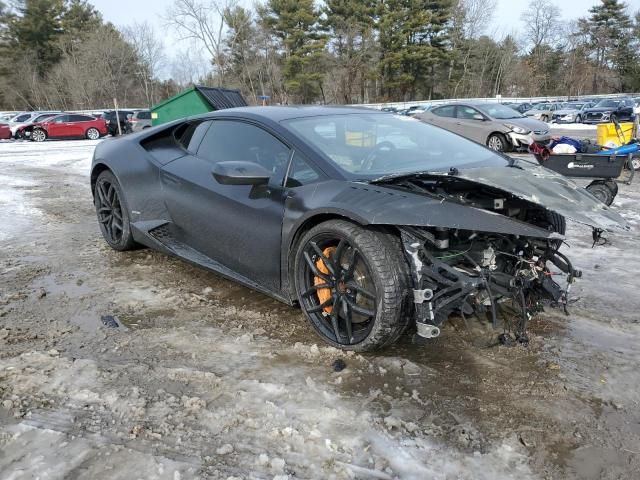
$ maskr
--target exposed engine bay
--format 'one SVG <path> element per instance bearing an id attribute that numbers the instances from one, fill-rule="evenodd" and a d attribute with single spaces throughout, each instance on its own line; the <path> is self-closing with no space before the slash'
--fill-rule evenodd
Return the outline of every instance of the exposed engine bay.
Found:
<path id="1" fill-rule="evenodd" d="M 401 229 L 403 246 L 411 267 L 418 334 L 428 338 L 438 336 L 440 326 L 451 314 L 487 316 L 496 328 L 501 321 L 505 326 L 505 332 L 514 333 L 516 341 L 528 343 L 526 331 L 528 321 L 546 305 L 562 308 L 566 314 L 571 284 L 581 275 L 566 256 L 559 251 L 565 229 L 564 218 L 539 206 L 490 187 L 480 186 L 452 177 L 410 178 L 394 183 L 395 187 L 412 190 L 444 200 L 490 211 L 541 228 L 540 237 L 527 237 L 502 233 L 474 231 L 439 227 L 405 227 Z M 504 307 L 517 314 L 505 315 Z"/>

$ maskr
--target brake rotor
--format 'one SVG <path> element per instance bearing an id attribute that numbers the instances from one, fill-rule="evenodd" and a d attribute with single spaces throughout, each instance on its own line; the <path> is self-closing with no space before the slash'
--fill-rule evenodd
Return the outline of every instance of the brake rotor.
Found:
<path id="1" fill-rule="evenodd" d="M 319 288 L 316 293 L 320 304 L 322 304 L 327 301 L 332 297 L 332 293 L 331 288 Z M 316 268 L 322 273 L 326 275 L 330 275 L 329 271 L 324 262 L 320 257 L 316 262 Z M 330 258 L 335 251 L 337 247 L 328 247 L 323 250 L 323 254 L 326 258 Z M 320 285 L 326 282 L 320 277 L 314 275 L 314 285 Z M 323 308 L 324 313 L 331 314 L 332 312 L 332 306 L 327 306 Z"/>

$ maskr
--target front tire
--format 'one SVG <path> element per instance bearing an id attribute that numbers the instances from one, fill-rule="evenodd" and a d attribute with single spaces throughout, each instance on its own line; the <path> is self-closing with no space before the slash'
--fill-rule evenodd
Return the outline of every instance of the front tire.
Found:
<path id="1" fill-rule="evenodd" d="M 575 123 L 582 123 L 582 119 L 581 115 L 578 115 L 575 120 Z"/>
<path id="2" fill-rule="evenodd" d="M 508 145 L 505 136 L 499 133 L 491 134 L 487 140 L 487 145 L 490 149 L 501 152 L 505 152 L 508 151 Z"/>
<path id="3" fill-rule="evenodd" d="M 368 351 L 384 347 L 396 341 L 406 327 L 404 306 L 408 282 L 407 267 L 398 244 L 388 234 L 364 228 L 344 220 L 331 220 L 315 227 L 305 234 L 298 245 L 295 260 L 295 283 L 298 300 L 305 316 L 319 335 L 328 343 L 343 350 Z"/>
<path id="4" fill-rule="evenodd" d="M 31 135 L 31 139 L 36 142 L 44 142 L 47 138 L 47 134 L 43 129 L 39 128 L 33 130 Z"/>
<path id="5" fill-rule="evenodd" d="M 86 132 L 86 138 L 90 140 L 98 140 L 100 137 L 100 132 L 95 128 L 89 128 Z"/>
<path id="6" fill-rule="evenodd" d="M 94 197 L 94 201 L 100 229 L 104 239 L 114 250 L 123 251 L 134 249 L 136 245 L 132 235 L 128 210 L 122 190 L 115 176 L 110 171 L 106 170 L 100 173 L 96 181 Z"/>

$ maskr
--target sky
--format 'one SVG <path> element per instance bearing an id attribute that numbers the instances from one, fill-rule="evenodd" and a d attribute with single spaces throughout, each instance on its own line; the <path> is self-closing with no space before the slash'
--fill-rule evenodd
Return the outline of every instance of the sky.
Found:
<path id="1" fill-rule="evenodd" d="M 146 21 L 152 24 L 157 32 L 162 34 L 167 57 L 172 59 L 178 51 L 183 50 L 188 46 L 178 41 L 179 37 L 171 28 L 167 27 L 164 17 L 168 8 L 174 0 L 89 0 L 102 14 L 104 18 L 118 26 L 123 26 Z M 492 24 L 487 28 L 487 33 L 497 37 L 501 37 L 508 33 L 517 33 L 522 31 L 523 25 L 520 19 L 521 15 L 526 9 L 531 0 L 498 0 Z M 599 3 L 601 0 L 552 0 L 561 10 L 563 18 L 575 18 L 586 16 L 590 7 Z M 640 11 L 640 0 L 625 0 L 631 12 Z M 241 0 L 242 4 L 249 6 L 253 4 L 253 0 Z"/>

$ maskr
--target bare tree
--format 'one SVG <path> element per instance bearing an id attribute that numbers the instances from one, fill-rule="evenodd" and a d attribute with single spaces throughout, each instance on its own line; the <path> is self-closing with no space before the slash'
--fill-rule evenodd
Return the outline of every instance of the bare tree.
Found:
<path id="1" fill-rule="evenodd" d="M 201 44 L 210 56 L 215 66 L 219 86 L 223 85 L 225 72 L 225 41 L 226 25 L 224 20 L 225 12 L 237 6 L 238 0 L 174 0 L 174 4 L 169 8 L 166 17 L 167 23 L 175 28 L 182 39 L 188 39 L 196 41 Z"/>
<path id="2" fill-rule="evenodd" d="M 165 60 L 163 43 L 158 37 L 153 27 L 148 22 L 136 23 L 121 30 L 125 39 L 132 45 L 138 58 L 141 67 L 139 72 L 135 73 L 144 89 L 147 103 L 150 107 L 156 103 L 157 99 L 154 80 L 157 79 L 159 72 L 162 67 Z"/>
<path id="3" fill-rule="evenodd" d="M 526 38 L 532 47 L 533 50 L 544 45 L 550 45 L 556 42 L 561 34 L 559 26 L 560 12 L 559 8 L 549 0 L 534 0 L 522 14 L 521 19 L 525 27 L 524 29 Z"/>
<path id="4" fill-rule="evenodd" d="M 474 52 L 475 42 L 467 42 L 470 40 L 475 40 L 486 31 L 486 27 L 490 22 L 495 10 L 496 0 L 457 0 L 453 8 L 451 41 L 453 50 L 459 50 L 462 55 L 461 63 L 463 71 L 461 76 L 453 89 L 453 97 L 456 97 L 461 86 L 466 81 L 470 58 Z M 449 67 L 448 80 L 451 81 L 455 64 L 455 58 L 452 57 Z"/>

